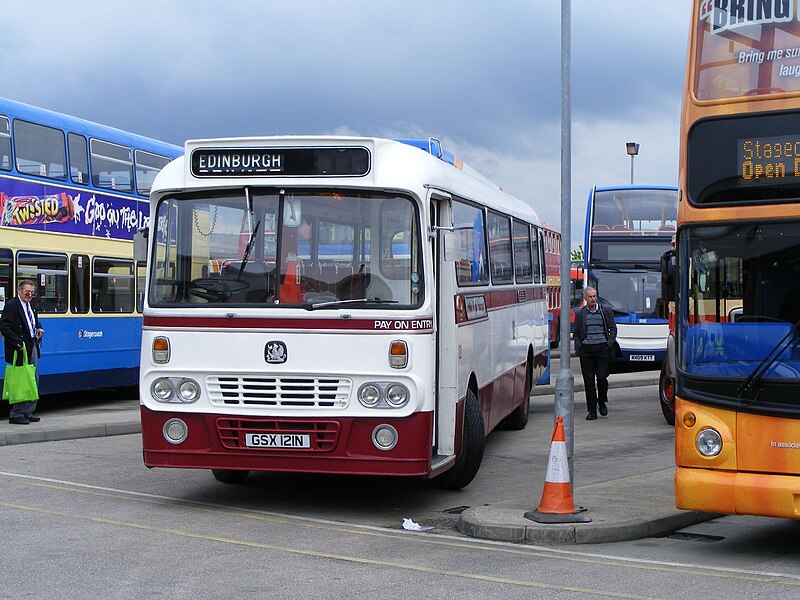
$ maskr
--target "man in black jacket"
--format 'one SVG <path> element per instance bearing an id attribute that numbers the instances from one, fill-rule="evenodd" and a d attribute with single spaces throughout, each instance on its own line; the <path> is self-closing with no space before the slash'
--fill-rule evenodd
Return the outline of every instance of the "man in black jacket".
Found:
<path id="1" fill-rule="evenodd" d="M 606 416 L 608 412 L 607 405 L 608 378 L 612 349 L 616 344 L 617 328 L 611 308 L 598 304 L 596 288 L 588 287 L 584 291 L 585 305 L 576 313 L 573 329 L 573 335 L 576 353 L 580 360 L 581 371 L 584 382 L 588 414 L 586 420 L 596 420 L 598 408 L 601 416 Z"/>
<path id="2" fill-rule="evenodd" d="M 37 385 L 38 383 L 38 362 L 40 355 L 39 347 L 44 331 L 39 321 L 37 312 L 32 305 L 32 301 L 35 294 L 35 286 L 32 281 L 24 279 L 19 281 L 17 288 L 17 296 L 6 302 L 0 320 L 0 332 L 3 336 L 5 358 L 7 363 L 13 363 L 15 351 L 17 355 L 17 365 L 23 365 L 23 351 L 27 353 L 28 361 L 37 366 Z M 40 421 L 39 417 L 33 415 L 36 405 L 36 400 L 11 404 L 10 417 L 8 421 L 12 424 L 27 424 Z"/>

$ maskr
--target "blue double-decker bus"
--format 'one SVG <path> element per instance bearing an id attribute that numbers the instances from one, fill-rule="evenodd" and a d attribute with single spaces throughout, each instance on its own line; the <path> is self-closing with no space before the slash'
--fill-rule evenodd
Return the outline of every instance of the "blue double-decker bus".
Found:
<path id="1" fill-rule="evenodd" d="M 40 394 L 47 394 L 108 387 L 127 387 L 137 385 L 142 320 L 141 310 L 144 286 L 145 265 L 133 261 L 133 233 L 147 224 L 149 216 L 149 191 L 156 174 L 171 160 L 183 153 L 180 147 L 47 110 L 0 98 L 0 312 L 22 279 L 32 280 L 36 287 L 35 301 L 44 330 L 40 368 Z"/>
<path id="2" fill-rule="evenodd" d="M 676 224 L 678 193 L 676 187 L 649 186 L 620 186 L 616 187 L 594 187 L 589 194 L 586 221 L 584 271 L 585 285 L 596 288 L 600 302 L 613 308 L 618 330 L 617 340 L 622 351 L 617 361 L 649 364 L 658 367 L 665 357 L 668 333 L 668 308 L 661 294 L 660 258 L 671 246 Z"/>

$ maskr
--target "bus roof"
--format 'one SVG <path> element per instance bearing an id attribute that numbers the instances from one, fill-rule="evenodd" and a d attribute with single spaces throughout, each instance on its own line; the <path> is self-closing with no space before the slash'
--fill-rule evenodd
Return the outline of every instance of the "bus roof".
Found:
<path id="1" fill-rule="evenodd" d="M 298 135 L 186 140 L 184 155 L 163 169 L 154 182 L 152 198 L 157 201 L 157 195 L 173 191 L 212 187 L 227 188 L 251 185 L 258 174 L 241 170 L 230 173 L 211 173 L 206 171 L 200 177 L 192 174 L 192 161 L 196 151 L 286 150 L 295 149 L 366 149 L 369 153 L 369 163 L 366 171 L 337 175 L 300 173 L 290 177 L 283 173 L 261 173 L 260 186 L 268 179 L 273 186 L 333 187 L 360 187 L 402 190 L 414 190 L 419 194 L 421 189 L 432 188 L 500 210 L 533 224 L 539 225 L 539 219 L 531 205 L 502 191 L 500 187 L 465 165 L 451 153 L 427 140 L 395 140 L 371 137 L 324 135 Z"/>
<path id="2" fill-rule="evenodd" d="M 171 159 L 183 154 L 183 149 L 179 146 L 87 120 L 27 104 L 0 97 L 0 114 L 12 118 L 55 127 L 84 135 L 90 138 L 100 138 L 146 151 L 164 155 Z"/>

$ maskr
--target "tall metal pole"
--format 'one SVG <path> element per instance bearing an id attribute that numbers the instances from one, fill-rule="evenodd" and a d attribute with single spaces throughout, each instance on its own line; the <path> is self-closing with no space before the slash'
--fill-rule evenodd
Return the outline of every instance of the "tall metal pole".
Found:
<path id="1" fill-rule="evenodd" d="M 634 156 L 632 153 L 631 158 L 631 187 L 634 183 Z"/>
<path id="2" fill-rule="evenodd" d="M 561 0 L 561 23 L 561 227 L 562 237 L 561 270 L 560 350 L 560 367 L 555 387 L 554 410 L 554 418 L 562 416 L 565 434 L 570 478 L 570 484 L 574 482 L 573 475 L 574 423 L 573 415 L 574 395 L 574 376 L 570 368 L 570 314 L 571 307 L 570 286 L 571 211 L 571 43 L 570 24 L 571 0 Z"/>

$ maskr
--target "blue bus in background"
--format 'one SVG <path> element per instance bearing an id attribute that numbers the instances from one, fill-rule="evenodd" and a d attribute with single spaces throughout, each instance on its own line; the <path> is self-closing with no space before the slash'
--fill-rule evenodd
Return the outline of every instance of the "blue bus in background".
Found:
<path id="1" fill-rule="evenodd" d="M 649 186 L 620 186 L 616 187 L 594 187 L 589 193 L 584 242 L 584 283 L 597 289 L 599 301 L 613 309 L 618 330 L 617 340 L 622 351 L 617 361 L 632 363 L 650 363 L 655 368 L 661 365 L 666 353 L 668 330 L 668 305 L 661 296 L 660 262 L 662 254 L 671 249 L 676 227 L 678 192 L 677 187 Z"/>
<path id="2" fill-rule="evenodd" d="M 156 174 L 171 160 L 184 153 L 180 147 L 0 97 L 0 310 L 15 293 L 19 280 L 31 279 L 37 288 L 35 302 L 44 331 L 40 369 L 40 395 L 110 387 L 137 386 L 142 319 L 141 313 L 146 265 L 134 263 L 132 238 L 138 229 L 146 225 L 149 217 L 149 191 Z"/>

